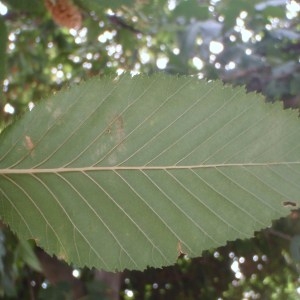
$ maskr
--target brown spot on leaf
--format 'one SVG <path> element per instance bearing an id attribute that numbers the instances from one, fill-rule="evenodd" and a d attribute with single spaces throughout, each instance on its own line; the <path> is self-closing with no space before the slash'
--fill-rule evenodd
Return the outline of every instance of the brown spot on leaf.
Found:
<path id="1" fill-rule="evenodd" d="M 33 150 L 35 145 L 34 144 L 30 136 L 25 136 L 25 145 L 28 150 L 31 151 Z"/>
<path id="2" fill-rule="evenodd" d="M 177 248 L 178 256 L 177 254 L 177 259 L 181 259 L 185 257 L 187 254 L 182 250 L 182 246 L 181 241 L 178 241 Z"/>
<path id="3" fill-rule="evenodd" d="M 124 132 L 124 124 L 122 116 L 118 115 L 115 122 L 116 136 L 118 142 L 122 142 L 123 139 L 125 135 Z"/>
<path id="4" fill-rule="evenodd" d="M 281 204 L 283 204 L 283 206 L 288 207 L 292 207 L 293 208 L 297 207 L 297 206 L 296 202 L 292 201 L 285 201 Z"/>

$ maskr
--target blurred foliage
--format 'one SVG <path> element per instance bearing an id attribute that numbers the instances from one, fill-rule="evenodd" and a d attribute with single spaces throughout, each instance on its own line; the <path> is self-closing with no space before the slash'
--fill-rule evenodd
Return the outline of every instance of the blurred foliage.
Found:
<path id="1" fill-rule="evenodd" d="M 7 8 L 7 12 L 0 7 L 0 84 L 2 88 L 0 95 L 0 131 L 41 99 L 62 88 L 79 82 L 93 76 L 114 75 L 126 71 L 136 73 L 166 72 L 171 74 L 190 75 L 208 79 L 220 78 L 226 83 L 246 86 L 249 91 L 257 91 L 263 93 L 269 101 L 283 100 L 285 107 L 300 107 L 300 41 L 299 2 L 292 0 L 168 0 L 73 0 L 81 12 L 83 19 L 82 27 L 78 30 L 65 28 L 55 24 L 50 13 L 45 7 L 42 0 L 0 0 Z M 124 272 L 121 276 L 120 296 L 125 299 L 259 299 L 296 299 L 299 295 L 299 239 L 300 229 L 299 214 L 296 210 L 290 216 L 275 223 L 273 227 L 259 233 L 252 240 L 231 242 L 224 247 L 203 254 L 202 258 L 191 260 L 182 255 L 176 266 L 159 270 L 149 269 L 144 272 Z M 41 256 L 35 256 L 33 244 L 21 242 L 5 227 L 1 225 L 0 236 L 0 299 L 76 299 L 73 285 L 67 280 L 50 282 L 44 264 L 40 273 Z M 110 299 L 104 286 L 95 279 L 98 271 L 82 270 L 76 285 L 82 287 L 80 299 Z M 53 3 L 62 3 L 69 0 L 53 0 Z M 235 265 L 240 268 L 235 272 L 230 268 Z"/>

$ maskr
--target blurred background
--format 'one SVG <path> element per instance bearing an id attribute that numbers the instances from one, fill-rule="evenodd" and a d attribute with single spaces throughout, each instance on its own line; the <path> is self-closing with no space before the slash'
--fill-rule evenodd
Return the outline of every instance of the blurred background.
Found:
<path id="1" fill-rule="evenodd" d="M 132 75 L 162 72 L 169 74 L 191 76 L 207 80 L 219 79 L 228 84 L 245 86 L 247 90 L 263 93 L 267 101 L 282 101 L 285 109 L 300 109 L 300 1 L 293 0 L 143 0 L 0 0 L 0 131 L 54 92 L 85 80 L 92 76 L 116 76 L 129 71 Z M 130 271 L 114 274 L 99 270 L 77 269 L 49 256 L 31 242 L 21 242 L 4 224 L 0 224 L 0 299 L 195 299 L 300 299 L 300 211 L 293 211 L 286 218 L 274 221 L 273 226 L 255 234 L 254 239 L 231 242 L 223 247 L 205 252 L 201 258 L 193 259 L 184 256 L 179 258 L 177 265 L 160 269 L 148 269 L 144 272 Z"/>

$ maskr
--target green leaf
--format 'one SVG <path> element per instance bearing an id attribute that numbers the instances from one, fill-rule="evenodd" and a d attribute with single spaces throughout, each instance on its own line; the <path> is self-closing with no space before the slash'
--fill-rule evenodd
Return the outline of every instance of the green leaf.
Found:
<path id="1" fill-rule="evenodd" d="M 181 250 L 191 257 L 200 256 L 203 250 L 223 245 L 229 240 L 252 237 L 255 231 L 270 225 L 272 220 L 286 215 L 291 207 L 297 206 L 300 198 L 299 184 L 300 180 L 299 122 L 296 111 L 282 109 L 280 104 L 265 104 L 258 94 L 246 94 L 243 88 L 224 87 L 221 82 L 206 82 L 191 78 L 181 78 L 158 75 L 151 77 L 132 77 L 126 75 L 113 80 L 109 78 L 93 79 L 51 97 L 2 133 L 0 137 L 0 193 L 2 218 L 22 239 L 33 239 L 48 252 L 76 265 L 100 268 L 107 270 L 143 269 L 148 266 L 159 267 L 175 263 Z"/>

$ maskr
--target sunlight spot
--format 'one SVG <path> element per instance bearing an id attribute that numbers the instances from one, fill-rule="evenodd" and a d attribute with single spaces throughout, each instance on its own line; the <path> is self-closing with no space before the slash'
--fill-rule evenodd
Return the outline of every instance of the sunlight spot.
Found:
<path id="1" fill-rule="evenodd" d="M 287 12 L 286 11 L 286 16 L 288 19 L 292 19 L 297 17 L 299 12 L 300 12 L 300 3 L 296 3 L 298 2 L 291 0 L 293 1 L 288 2 L 286 6 Z"/>
<path id="2" fill-rule="evenodd" d="M 6 15 L 8 11 L 7 7 L 1 2 L 0 3 L 0 15 Z"/>
<path id="3" fill-rule="evenodd" d="M 230 62 L 229 63 L 225 65 L 225 69 L 227 70 L 231 70 L 235 69 L 236 65 L 236 63 L 232 61 Z"/>
<path id="4" fill-rule="evenodd" d="M 30 284 L 33 288 L 34 287 L 36 286 L 36 281 L 32 280 L 31 279 Z"/>
<path id="5" fill-rule="evenodd" d="M 230 34 L 229 39 L 231 42 L 235 42 L 236 40 L 236 36 L 235 35 L 231 35 Z"/>
<path id="6" fill-rule="evenodd" d="M 76 278 L 79 278 L 81 274 L 80 270 L 76 269 L 75 268 L 72 272 L 72 276 Z"/>
<path id="7" fill-rule="evenodd" d="M 209 45 L 209 49 L 211 53 L 216 54 L 217 54 L 221 53 L 224 49 L 224 47 L 222 43 L 215 41 L 211 41 Z"/>
<path id="8" fill-rule="evenodd" d="M 169 60 L 169 58 L 167 57 L 160 57 L 156 60 L 156 64 L 159 69 L 165 69 Z"/>
<path id="9" fill-rule="evenodd" d="M 204 74 L 202 73 L 198 73 L 197 76 L 198 79 L 203 79 L 204 78 Z"/>
<path id="10" fill-rule="evenodd" d="M 240 18 L 243 19 L 245 19 L 248 15 L 249 14 L 245 11 L 242 11 L 240 14 Z"/>
<path id="11" fill-rule="evenodd" d="M 176 0 L 168 0 L 168 9 L 171 11 L 175 9 L 176 7 Z"/>
<path id="12" fill-rule="evenodd" d="M 98 36 L 98 41 L 102 43 L 106 43 L 108 40 L 112 40 L 115 35 L 116 35 L 116 31 L 115 30 L 111 31 L 106 31 L 108 30 L 104 31 L 101 35 Z"/>
<path id="13" fill-rule="evenodd" d="M 244 257 L 240 257 L 239 259 L 239 263 L 242 264 L 245 262 L 245 258 Z"/>
<path id="14" fill-rule="evenodd" d="M 221 15 L 219 16 L 218 17 L 218 21 L 222 23 L 223 21 L 224 23 L 225 17 Z"/>
<path id="15" fill-rule="evenodd" d="M 119 67 L 116 71 L 116 72 L 118 76 L 122 75 L 125 71 L 124 69 L 120 68 Z"/>
<path id="16" fill-rule="evenodd" d="M 202 60 L 198 57 L 194 57 L 192 60 L 194 66 L 199 70 L 201 70 L 203 68 L 204 64 Z"/>
<path id="17" fill-rule="evenodd" d="M 141 49 L 139 55 L 140 53 L 140 59 L 143 65 L 144 64 L 145 64 L 149 62 L 150 60 L 150 55 L 147 51 L 146 49 Z"/>
<path id="18" fill-rule="evenodd" d="M 196 44 L 200 46 L 201 45 L 203 44 L 203 39 L 199 37 L 196 39 Z"/>
<path id="19" fill-rule="evenodd" d="M 231 265 L 231 268 L 234 273 L 238 272 L 239 270 L 239 265 L 238 261 L 234 261 Z"/>
<path id="20" fill-rule="evenodd" d="M 11 104 L 7 103 L 6 105 L 5 103 L 4 109 L 3 107 L 4 112 L 9 114 L 13 114 L 15 113 L 15 109 Z"/>
<path id="21" fill-rule="evenodd" d="M 231 268 L 232 270 L 235 274 L 235 278 L 238 279 L 243 279 L 244 276 L 243 275 L 241 271 L 240 270 L 239 266 L 239 262 L 238 260 L 234 260 L 232 264 L 231 263 Z"/>
<path id="22" fill-rule="evenodd" d="M 3 84 L 3 91 L 6 92 L 8 91 L 8 87 L 10 82 L 9 81 L 8 79 L 4 79 Z"/>
<path id="23" fill-rule="evenodd" d="M 235 273 L 235 277 L 238 279 L 242 279 L 243 278 L 243 274 L 239 271 Z"/>
<path id="24" fill-rule="evenodd" d="M 71 55 L 70 58 L 74 63 L 78 63 L 82 60 L 81 59 L 79 56 L 75 56 Z"/>
<path id="25" fill-rule="evenodd" d="M 209 2 L 213 5 L 216 5 L 217 3 L 221 1 L 222 0 L 212 0 Z"/>
<path id="26" fill-rule="evenodd" d="M 179 55 L 180 53 L 180 49 L 179 48 L 175 48 L 172 50 L 174 55 Z"/>
<path id="27" fill-rule="evenodd" d="M 54 76 L 57 72 L 57 68 L 53 67 L 51 70 L 51 72 Z"/>
<path id="28" fill-rule="evenodd" d="M 270 31 L 271 29 L 272 31 L 272 27 L 271 24 L 266 24 L 265 26 L 266 30 Z"/>
<path id="29" fill-rule="evenodd" d="M 13 42 L 16 41 L 16 35 L 14 33 L 10 33 L 8 36 L 9 41 Z"/>
<path id="30" fill-rule="evenodd" d="M 92 64 L 89 62 L 84 62 L 82 66 L 83 66 L 84 69 L 91 69 L 92 68 Z"/>
<path id="31" fill-rule="evenodd" d="M 208 9 L 210 12 L 214 12 L 215 10 L 216 9 L 212 6 L 209 6 Z"/>
<path id="32" fill-rule="evenodd" d="M 130 70 L 130 75 L 133 77 L 140 74 L 140 72 L 136 70 L 132 70 L 131 72 Z"/>
<path id="33" fill-rule="evenodd" d="M 157 283 L 153 283 L 153 289 L 157 289 L 158 288 L 158 284 Z"/>
<path id="34" fill-rule="evenodd" d="M 259 258 L 258 255 L 254 255 L 252 258 L 253 261 L 256 262 L 257 262 Z"/>
<path id="35" fill-rule="evenodd" d="M 118 44 L 116 45 L 115 43 L 114 45 L 110 45 L 106 46 L 107 53 L 109 56 L 113 56 L 115 54 L 122 54 L 123 52 L 122 45 Z"/>
<path id="36" fill-rule="evenodd" d="M 87 33 L 88 31 L 86 27 L 83 27 L 83 28 L 79 30 L 71 29 L 69 31 L 72 36 L 74 36 L 75 40 L 76 45 L 77 44 L 80 44 L 86 42 L 87 38 Z"/>
<path id="37" fill-rule="evenodd" d="M 215 258 L 219 258 L 220 257 L 220 253 L 217 251 L 215 251 L 213 255 L 214 255 Z"/>
<path id="38" fill-rule="evenodd" d="M 106 12 L 107 14 L 111 16 L 115 15 L 113 11 L 111 9 L 107 9 Z"/>
<path id="39" fill-rule="evenodd" d="M 221 65 L 218 61 L 217 63 L 214 64 L 216 65 L 214 65 L 216 69 L 221 69 Z"/>
<path id="40" fill-rule="evenodd" d="M 56 73 L 56 77 L 59 79 L 62 79 L 64 76 L 64 72 L 62 70 L 58 70 Z"/>
<path id="41" fill-rule="evenodd" d="M 240 33 L 241 32 L 242 41 L 244 42 L 248 42 L 253 35 L 253 32 L 249 30 L 245 29 L 241 29 Z"/>
<path id="42" fill-rule="evenodd" d="M 245 24 L 243 19 L 239 18 L 237 18 L 236 21 L 236 25 L 239 27 L 244 27 Z"/>
<path id="43" fill-rule="evenodd" d="M 214 63 L 216 59 L 216 56 L 212 54 L 209 56 L 209 61 L 210 63 Z"/>
<path id="44" fill-rule="evenodd" d="M 29 102 L 28 105 L 29 111 L 31 111 L 35 106 L 35 104 L 33 102 Z"/>
<path id="45" fill-rule="evenodd" d="M 243 296 L 244 296 L 243 300 L 246 299 L 244 300 L 249 299 L 259 299 L 261 298 L 259 293 L 256 293 L 252 290 L 248 291 L 243 292 Z"/>
<path id="46" fill-rule="evenodd" d="M 262 36 L 260 34 L 256 34 L 258 35 L 255 35 L 255 40 L 259 42 L 262 40 Z"/>
<path id="47" fill-rule="evenodd" d="M 132 16 L 131 20 L 133 20 L 131 21 L 136 23 L 138 21 L 138 17 L 136 16 Z"/>
<path id="48" fill-rule="evenodd" d="M 93 54 L 91 53 L 87 53 L 86 55 L 86 59 L 89 60 L 91 60 L 93 58 Z"/>
<path id="49" fill-rule="evenodd" d="M 77 30 L 76 30 L 72 28 L 72 29 L 69 30 L 69 33 L 73 36 L 75 37 L 77 34 Z"/>
<path id="50" fill-rule="evenodd" d="M 264 261 L 267 261 L 268 259 L 266 255 L 264 255 L 266 254 L 262 255 L 261 259 Z"/>
<path id="51" fill-rule="evenodd" d="M 161 51 L 165 51 L 166 47 L 166 45 L 162 44 L 163 45 L 159 45 L 161 46 L 159 47 Z"/>
<path id="52" fill-rule="evenodd" d="M 134 295 L 133 291 L 128 289 L 125 289 L 125 294 L 128 298 L 132 298 Z"/>
<path id="53" fill-rule="evenodd" d="M 125 284 L 130 284 L 130 278 L 125 278 L 124 280 Z"/>

